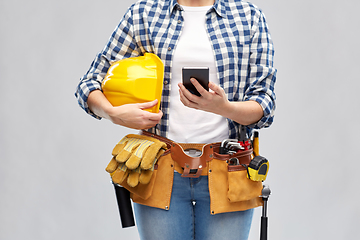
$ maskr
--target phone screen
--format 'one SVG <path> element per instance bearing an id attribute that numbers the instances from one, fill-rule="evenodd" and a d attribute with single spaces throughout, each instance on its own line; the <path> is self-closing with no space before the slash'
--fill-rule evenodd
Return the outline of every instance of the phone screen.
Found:
<path id="1" fill-rule="evenodd" d="M 197 90 L 194 85 L 190 82 L 190 78 L 194 78 L 201 84 L 203 88 L 209 91 L 208 85 L 209 83 L 209 68 L 207 67 L 183 67 L 182 72 L 183 85 L 193 94 L 198 96 L 202 96 L 201 95 Z"/>

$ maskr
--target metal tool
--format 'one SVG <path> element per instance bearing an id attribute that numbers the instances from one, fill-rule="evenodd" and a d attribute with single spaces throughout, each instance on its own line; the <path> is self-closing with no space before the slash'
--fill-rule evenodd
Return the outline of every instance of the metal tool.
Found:
<path id="1" fill-rule="evenodd" d="M 267 240 L 267 236 L 268 236 L 267 232 L 268 224 L 267 209 L 267 205 L 268 199 L 271 193 L 271 191 L 268 185 L 263 185 L 262 194 L 262 196 L 261 196 L 264 202 L 262 214 L 261 221 L 261 227 L 260 236 L 260 240 Z"/>
<path id="2" fill-rule="evenodd" d="M 246 126 L 242 125 L 239 125 L 239 139 L 238 141 L 243 148 L 243 150 L 248 150 L 252 148 L 252 144 L 250 139 L 248 137 L 247 130 Z"/>
<path id="3" fill-rule="evenodd" d="M 228 142 L 225 148 L 228 148 L 226 149 L 237 151 L 246 149 L 238 142 Z"/>
<path id="4" fill-rule="evenodd" d="M 219 151 L 220 154 L 231 154 L 230 149 L 227 148 L 227 147 L 230 142 L 234 143 L 238 143 L 238 140 L 236 139 L 226 139 L 222 141 Z"/>
<path id="5" fill-rule="evenodd" d="M 240 165 L 240 162 L 238 158 L 235 157 L 230 159 L 229 158 L 228 163 L 230 165 Z"/>

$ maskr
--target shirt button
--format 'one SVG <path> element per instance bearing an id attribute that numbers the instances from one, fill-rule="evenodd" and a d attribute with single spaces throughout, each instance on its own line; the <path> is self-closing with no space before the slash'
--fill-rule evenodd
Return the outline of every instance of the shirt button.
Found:
<path id="1" fill-rule="evenodd" d="M 181 24 L 181 20 L 178 20 L 178 24 Z"/>
<path id="2" fill-rule="evenodd" d="M 167 85 L 168 83 L 167 79 L 166 81 L 165 79 L 164 84 Z"/>
<path id="3" fill-rule="evenodd" d="M 171 51 L 171 47 L 168 47 L 168 51 Z"/>

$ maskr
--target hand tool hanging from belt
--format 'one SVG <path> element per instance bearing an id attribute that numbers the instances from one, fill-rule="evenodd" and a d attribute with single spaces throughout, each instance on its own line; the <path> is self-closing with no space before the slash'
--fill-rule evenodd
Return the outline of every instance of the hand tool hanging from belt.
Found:
<path id="1" fill-rule="evenodd" d="M 239 139 L 226 139 L 222 141 L 220 149 L 220 154 L 234 154 L 240 151 L 247 150 L 252 147 L 253 149 L 253 155 L 254 157 L 251 161 L 248 166 L 241 164 L 237 158 L 231 158 L 229 161 L 229 165 L 243 165 L 247 170 L 247 175 L 250 180 L 255 181 L 260 181 L 262 182 L 266 180 L 267 175 L 269 168 L 269 164 L 268 160 L 264 157 L 260 156 L 259 151 L 259 133 L 255 130 L 252 142 L 247 136 L 246 126 L 240 125 L 239 128 Z M 262 195 L 261 196 L 264 202 L 261 220 L 260 236 L 260 240 L 267 240 L 268 217 L 267 216 L 267 205 L 268 199 L 271 193 L 270 189 L 268 185 L 263 185 Z"/>
<path id="2" fill-rule="evenodd" d="M 253 149 L 254 157 L 247 168 L 248 174 L 248 178 L 254 181 L 265 181 L 269 168 L 269 163 L 266 158 L 259 155 L 259 133 L 255 130 L 252 143 Z M 263 202 L 264 202 L 261 220 L 260 235 L 260 240 L 267 240 L 268 217 L 267 216 L 267 205 L 268 199 L 271 193 L 270 189 L 268 185 L 263 185 L 262 196 Z M 239 141 L 243 142 L 247 139 L 246 134 L 246 127 L 241 125 L 240 130 L 240 137 Z"/>
<path id="3" fill-rule="evenodd" d="M 254 157 L 247 168 L 248 174 L 248 178 L 254 181 L 265 181 L 269 168 L 269 163 L 267 159 L 259 155 L 259 133 L 255 130 L 252 143 L 253 147 Z M 267 240 L 268 217 L 267 216 L 267 205 L 268 199 L 271 193 L 271 191 L 268 185 L 263 185 L 262 198 L 264 203 L 263 208 L 261 219 L 260 236 L 260 240 Z M 241 125 L 240 130 L 240 138 L 239 140 L 243 142 L 246 138 L 246 128 Z"/>

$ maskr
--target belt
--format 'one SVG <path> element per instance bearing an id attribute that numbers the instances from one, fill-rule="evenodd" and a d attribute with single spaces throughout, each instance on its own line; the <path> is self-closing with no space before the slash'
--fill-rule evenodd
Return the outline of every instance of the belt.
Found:
<path id="1" fill-rule="evenodd" d="M 175 170 L 182 174 L 182 177 L 198 177 L 201 175 L 208 175 L 208 164 L 211 160 L 215 159 L 229 162 L 229 160 L 234 159 L 238 160 L 239 165 L 229 167 L 229 171 L 235 171 L 246 170 L 246 166 L 248 166 L 251 160 L 252 149 L 243 151 L 233 154 L 219 154 L 219 151 L 221 144 L 220 142 L 204 144 L 200 143 L 177 143 L 169 139 L 146 131 L 142 131 L 141 134 L 155 138 L 161 141 L 166 143 L 168 149 L 163 155 L 171 154 L 171 156 L 175 163 Z M 193 157 L 194 156 L 190 156 L 185 152 L 189 150 L 194 150 L 201 151 L 201 155 Z"/>

